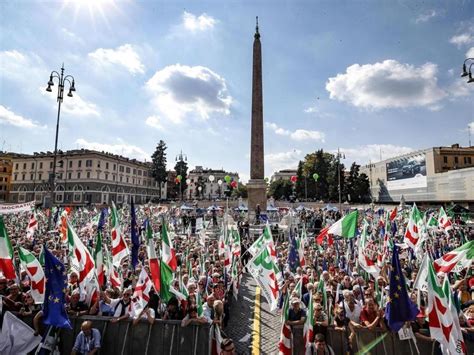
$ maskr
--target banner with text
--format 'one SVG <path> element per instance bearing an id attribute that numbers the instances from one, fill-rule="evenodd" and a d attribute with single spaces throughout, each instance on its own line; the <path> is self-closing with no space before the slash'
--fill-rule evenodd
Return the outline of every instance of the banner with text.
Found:
<path id="1" fill-rule="evenodd" d="M 0 215 L 3 214 L 10 214 L 15 213 L 28 212 L 32 210 L 35 206 L 35 203 L 36 202 L 32 201 L 30 202 L 18 204 L 0 204 Z"/>

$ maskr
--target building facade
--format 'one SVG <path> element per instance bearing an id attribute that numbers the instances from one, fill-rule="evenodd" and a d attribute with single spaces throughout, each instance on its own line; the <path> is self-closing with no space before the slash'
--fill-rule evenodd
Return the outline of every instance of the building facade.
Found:
<path id="1" fill-rule="evenodd" d="M 12 155 L 6 154 L 0 154 L 0 202 L 7 202 L 9 199 L 9 195 L 11 187 L 12 173 Z"/>
<path id="2" fill-rule="evenodd" d="M 239 175 L 235 172 L 227 172 L 222 169 L 208 169 L 201 166 L 196 166 L 193 170 L 189 171 L 187 178 L 190 182 L 185 193 L 186 199 L 210 199 L 225 198 L 227 192 L 230 188 L 225 180 L 225 176 L 230 176 L 231 181 L 239 181 Z M 210 176 L 215 177 L 211 183 Z"/>
<path id="3" fill-rule="evenodd" d="M 453 201 L 474 204 L 474 147 L 460 147 L 457 143 L 449 147 L 434 147 L 414 152 L 375 163 L 371 163 L 361 167 L 360 173 L 365 173 L 369 178 L 372 197 L 375 202 L 399 202 L 402 197 L 408 202 L 443 203 Z"/>
<path id="4" fill-rule="evenodd" d="M 167 198 L 167 182 L 162 184 L 160 197 L 160 188 L 151 175 L 150 168 L 150 163 L 142 162 L 109 153 L 81 149 L 63 152 L 59 151 L 57 159 L 54 199 L 55 204 L 62 205 L 109 204 L 113 201 L 118 204 L 130 202 L 133 196 L 135 203 L 145 203 L 151 200 L 155 201 Z M 13 202 L 25 202 L 34 200 L 38 203 L 44 203 L 49 201 L 51 176 L 53 169 L 53 162 L 54 154 L 50 152 L 43 152 L 30 155 L 12 155 L 12 174 L 10 195 L 8 201 Z"/>
<path id="5" fill-rule="evenodd" d="M 280 180 L 290 180 L 291 176 L 296 176 L 297 174 L 297 170 L 289 169 L 285 169 L 273 173 L 270 182 L 272 182 Z"/>

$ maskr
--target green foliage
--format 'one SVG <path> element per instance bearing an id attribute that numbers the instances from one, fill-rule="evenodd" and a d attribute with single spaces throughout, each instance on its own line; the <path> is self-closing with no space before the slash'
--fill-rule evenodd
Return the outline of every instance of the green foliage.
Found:
<path id="1" fill-rule="evenodd" d="M 187 168 L 187 163 L 183 160 L 178 160 L 175 165 L 174 170 L 175 170 L 177 175 L 181 175 L 182 178 L 180 183 L 176 184 L 175 185 L 175 189 L 178 198 L 181 198 L 182 193 L 184 194 L 185 189 L 186 190 L 187 186 L 186 182 L 187 174 L 188 166 Z"/>
<path id="2" fill-rule="evenodd" d="M 232 197 L 238 198 L 240 197 L 245 198 L 249 197 L 248 196 L 247 186 L 245 184 L 241 183 L 239 183 L 237 188 L 232 190 L 231 198 Z"/>
<path id="3" fill-rule="evenodd" d="M 271 183 L 269 189 L 269 195 L 273 197 L 274 199 L 278 200 L 285 199 L 289 199 L 292 194 L 293 186 L 292 182 L 288 180 L 276 180 Z"/>

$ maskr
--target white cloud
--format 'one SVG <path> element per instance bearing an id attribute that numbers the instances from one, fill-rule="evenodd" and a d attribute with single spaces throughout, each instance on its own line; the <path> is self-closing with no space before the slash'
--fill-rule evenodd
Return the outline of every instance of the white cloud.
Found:
<path id="1" fill-rule="evenodd" d="M 474 58 L 474 47 L 471 47 L 466 53 L 466 58 Z"/>
<path id="2" fill-rule="evenodd" d="M 371 144 L 367 145 L 359 146 L 352 148 L 343 148 L 339 151 L 345 155 L 345 162 L 349 164 L 355 161 L 357 164 L 361 165 L 366 164 L 370 162 L 377 162 L 381 160 L 380 157 L 383 160 L 387 159 L 414 151 L 414 149 L 409 147 L 401 146 L 397 146 L 389 144 Z M 333 153 L 337 153 L 337 151 L 333 151 Z"/>
<path id="3" fill-rule="evenodd" d="M 298 162 L 302 159 L 302 151 L 295 149 L 287 152 L 271 153 L 265 155 L 265 162 L 269 169 L 271 173 L 266 175 L 274 174 L 272 173 L 283 169 L 297 169 Z"/>
<path id="4" fill-rule="evenodd" d="M 145 67 L 142 63 L 138 54 L 133 47 L 129 44 L 125 44 L 114 49 L 109 49 L 99 48 L 95 51 L 87 55 L 100 64 L 112 64 L 121 66 L 127 69 L 130 73 L 134 75 L 138 73 L 142 75 L 145 71 Z"/>
<path id="5" fill-rule="evenodd" d="M 474 134 L 474 120 L 472 123 L 471 121 L 468 125 L 468 128 L 471 134 Z"/>
<path id="6" fill-rule="evenodd" d="M 354 64 L 347 68 L 345 73 L 330 78 L 326 84 L 326 89 L 330 94 L 330 98 L 349 103 L 357 107 L 377 109 L 392 108 L 400 108 L 432 105 L 445 97 L 446 93 L 437 86 L 437 65 L 428 62 L 419 67 L 401 63 L 395 60 L 386 60 L 380 63 L 362 65 Z"/>
<path id="7" fill-rule="evenodd" d="M 21 85 L 25 88 L 31 88 L 32 83 L 37 83 L 38 86 L 43 81 L 46 85 L 50 72 L 45 69 L 44 63 L 40 57 L 34 53 L 31 52 L 27 53 L 23 53 L 16 50 L 12 50 L 10 51 L 0 51 L 0 70 L 2 79 L 7 78 Z"/>
<path id="8" fill-rule="evenodd" d="M 474 42 L 474 35 L 471 33 L 464 33 L 457 35 L 453 36 L 450 40 L 450 43 L 457 45 L 459 47 L 463 46 L 464 45 L 468 45 Z"/>
<path id="9" fill-rule="evenodd" d="M 161 114 L 165 118 L 175 123 L 180 123 L 188 114 L 195 114 L 202 119 L 208 119 L 212 114 L 229 115 L 231 106 L 233 99 L 228 93 L 225 79 L 210 69 L 202 66 L 196 66 L 192 67 L 178 64 L 174 64 L 166 67 L 161 70 L 156 72 L 153 76 L 146 84 L 146 88 L 152 96 L 152 103 Z"/>
<path id="10" fill-rule="evenodd" d="M 438 14 L 435 10 L 431 9 L 433 10 L 429 10 L 424 13 L 419 15 L 415 20 L 415 22 L 416 24 L 428 22 L 431 19 L 437 16 Z"/>
<path id="11" fill-rule="evenodd" d="M 88 142 L 86 139 L 80 138 L 74 142 L 82 148 L 113 153 L 113 154 L 117 154 L 122 155 L 129 158 L 135 158 L 142 161 L 150 161 L 151 159 L 150 155 L 141 148 L 130 144 L 128 144 L 121 139 L 117 139 L 117 144 L 110 144 L 95 142 Z"/>
<path id="12" fill-rule="evenodd" d="M 64 98 L 61 107 L 61 113 L 65 113 L 71 115 L 79 117 L 88 116 L 93 116 L 100 117 L 99 109 L 96 104 L 85 100 L 79 95 L 75 91 L 72 98 L 67 96 L 68 91 L 68 87 L 65 87 Z M 57 109 L 57 91 L 55 90 L 56 86 L 54 86 L 51 93 L 45 91 L 44 87 L 40 87 L 39 89 L 42 95 L 45 95 L 51 101 L 52 105 L 55 110 Z"/>
<path id="13" fill-rule="evenodd" d="M 288 136 L 292 139 L 297 141 L 312 140 L 324 142 L 325 140 L 325 135 L 323 132 L 315 131 L 308 130 L 298 129 L 292 132 L 293 131 L 286 130 L 271 122 L 265 122 L 265 127 L 269 128 L 279 135 Z"/>
<path id="14" fill-rule="evenodd" d="M 304 110 L 305 113 L 318 113 L 319 111 L 319 109 L 315 106 L 311 106 L 313 107 L 309 107 L 305 109 Z"/>
<path id="15" fill-rule="evenodd" d="M 454 82 L 447 89 L 450 95 L 450 98 L 454 98 L 465 97 L 470 95 L 474 92 L 474 88 L 473 86 L 466 83 L 466 80 L 458 79 L 460 78 L 455 78 Z"/>
<path id="16" fill-rule="evenodd" d="M 159 117 L 157 116 L 150 116 L 146 118 L 145 123 L 149 126 L 155 128 L 159 130 L 163 130 L 163 127 L 160 122 L 161 121 Z"/>
<path id="17" fill-rule="evenodd" d="M 204 13 L 199 16 L 193 14 L 185 11 L 183 14 L 183 25 L 185 29 L 194 32 L 204 31 L 212 29 L 218 21 L 214 18 Z"/>
<path id="18" fill-rule="evenodd" d="M 80 37 L 74 33 L 63 27 L 60 31 L 61 35 L 68 41 L 70 42 L 74 42 L 81 45 L 84 45 L 84 40 Z"/>
<path id="19" fill-rule="evenodd" d="M 8 108 L 0 104 L 0 124 L 10 125 L 22 128 L 44 128 L 47 126 L 41 126 L 36 122 L 32 120 L 16 114 Z"/>

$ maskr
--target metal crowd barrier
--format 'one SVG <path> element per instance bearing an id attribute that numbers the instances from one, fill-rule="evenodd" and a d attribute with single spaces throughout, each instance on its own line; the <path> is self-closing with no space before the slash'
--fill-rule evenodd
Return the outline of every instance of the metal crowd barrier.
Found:
<path id="1" fill-rule="evenodd" d="M 365 329 L 359 329 L 355 331 L 356 336 L 353 340 L 353 345 L 352 349 L 354 354 L 384 334 L 387 333 L 384 339 L 381 341 L 370 350 L 370 355 L 393 355 L 406 354 L 415 355 L 419 354 L 428 355 L 432 355 L 436 354 L 435 349 L 435 343 L 422 340 L 416 338 L 416 343 L 412 340 L 399 340 L 398 333 L 383 331 L 380 329 L 372 331 Z M 326 341 L 333 349 L 336 354 L 348 354 L 348 342 L 347 337 L 349 334 L 342 331 L 335 330 L 334 328 L 328 328 Z M 305 342 L 303 336 L 303 326 L 293 327 L 292 355 L 305 355 Z M 466 341 L 467 350 L 467 354 L 474 354 L 474 342 L 470 342 Z"/>

